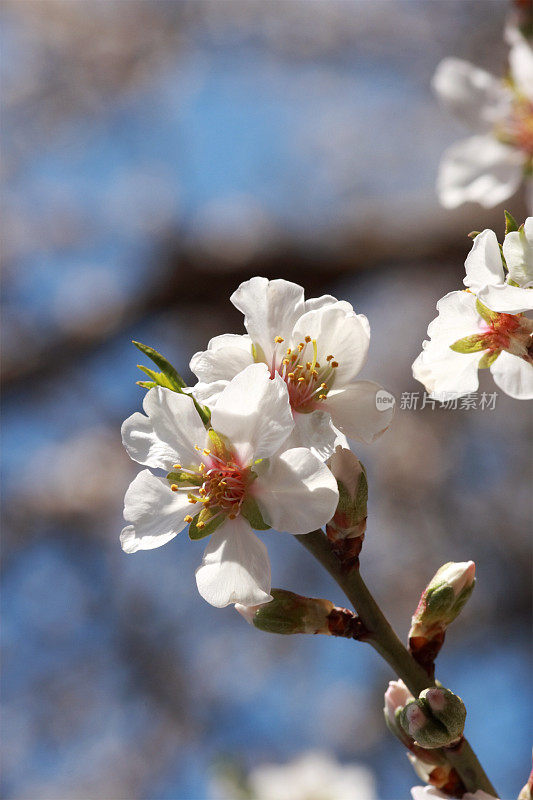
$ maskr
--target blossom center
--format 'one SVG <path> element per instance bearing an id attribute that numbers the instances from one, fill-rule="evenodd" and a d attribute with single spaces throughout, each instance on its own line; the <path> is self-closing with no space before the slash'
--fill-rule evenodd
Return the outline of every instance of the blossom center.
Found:
<path id="1" fill-rule="evenodd" d="M 508 121 L 501 130 L 497 132 L 497 137 L 505 143 L 511 144 L 530 156 L 533 156 L 533 103 L 526 98 L 520 97 L 514 101 L 511 115 Z"/>
<path id="2" fill-rule="evenodd" d="M 486 330 L 481 336 L 486 347 L 491 353 L 505 350 L 521 357 L 526 357 L 528 353 L 528 348 L 531 342 L 531 321 L 521 315 L 515 315 L 503 313 L 499 313 L 493 321 L 486 325 Z"/>
<path id="3" fill-rule="evenodd" d="M 179 464 L 174 465 L 174 469 L 179 470 L 179 473 L 170 473 L 169 478 L 174 475 L 181 484 L 171 483 L 172 491 L 186 490 L 190 504 L 202 503 L 203 508 L 200 518 L 196 525 L 200 529 L 220 516 L 233 519 L 239 515 L 252 476 L 250 468 L 242 466 L 234 454 L 228 451 L 217 454 L 206 448 L 195 447 L 204 456 L 204 460 L 196 467 L 189 469 L 184 468 Z M 185 522 L 191 522 L 193 518 L 187 514 Z"/>
<path id="4" fill-rule="evenodd" d="M 278 373 L 287 385 L 291 408 L 295 411 L 302 413 L 307 413 L 316 409 L 321 401 L 325 400 L 334 383 L 335 371 L 339 365 L 333 355 L 328 355 L 322 365 L 317 360 L 317 342 L 309 336 L 305 336 L 303 341 L 291 347 L 282 347 L 284 340 L 281 336 L 276 336 L 274 340 L 274 350 L 270 369 L 271 379 Z"/>

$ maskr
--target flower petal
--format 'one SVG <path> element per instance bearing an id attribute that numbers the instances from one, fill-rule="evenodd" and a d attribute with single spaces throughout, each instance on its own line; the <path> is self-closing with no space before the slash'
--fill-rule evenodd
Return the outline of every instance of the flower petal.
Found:
<path id="1" fill-rule="evenodd" d="M 476 391 L 479 385 L 478 372 L 478 365 L 483 352 L 465 354 L 456 352 L 445 346 L 432 342 L 423 342 L 424 349 L 412 365 L 413 377 L 422 383 L 431 398 L 441 401 L 448 401 Z"/>
<path id="2" fill-rule="evenodd" d="M 187 396 L 162 387 L 156 387 L 149 390 L 143 399 L 143 406 L 146 416 L 138 412 L 126 419 L 122 426 L 122 441 L 130 457 L 139 463 L 152 467 L 168 470 L 178 461 L 186 466 L 199 462 L 193 445 L 204 446 L 206 437 L 206 431 L 191 399 Z"/>
<path id="3" fill-rule="evenodd" d="M 232 303 L 245 315 L 245 326 L 254 343 L 262 348 L 266 361 L 270 364 L 274 347 L 274 340 L 277 335 L 287 339 L 297 318 L 304 312 L 304 290 L 299 285 L 280 279 L 270 281 L 262 277 L 255 277 L 240 285 L 230 298 Z"/>
<path id="4" fill-rule="evenodd" d="M 325 306 L 305 313 L 298 320 L 294 328 L 293 341 L 303 341 L 307 335 L 317 342 L 318 354 L 318 359 L 321 364 L 325 364 L 328 355 L 332 355 L 339 366 L 335 369 L 335 384 L 337 388 L 345 384 L 359 372 L 366 360 L 370 338 L 368 321 L 364 315 L 356 315 L 349 304 L 343 302 Z"/>
<path id="5" fill-rule="evenodd" d="M 252 364 L 246 368 L 230 382 L 220 395 L 212 412 L 211 424 L 214 429 L 228 438 L 236 448 L 243 464 L 248 464 L 252 459 L 267 458 L 276 452 L 292 431 L 294 424 L 286 384 L 278 374 L 272 380 L 266 364 Z"/>
<path id="6" fill-rule="evenodd" d="M 210 340 L 207 350 L 198 352 L 193 356 L 190 362 L 190 368 L 200 381 L 207 382 L 222 380 L 230 380 L 244 368 L 253 363 L 252 348 L 252 342 L 249 336 L 245 335 L 223 334 Z"/>
<path id="7" fill-rule="evenodd" d="M 503 350 L 490 368 L 492 374 L 496 385 L 508 395 L 516 399 L 529 399 L 533 398 L 533 365 L 518 357 Z"/>
<path id="8" fill-rule="evenodd" d="M 510 232 L 505 237 L 503 245 L 503 252 L 505 257 L 510 279 L 517 283 L 520 287 L 524 287 L 533 285 L 533 217 L 528 217 L 525 222 L 523 230 Z"/>
<path id="9" fill-rule="evenodd" d="M 466 275 L 462 282 L 476 293 L 482 288 L 488 285 L 503 284 L 505 278 L 500 250 L 496 234 L 491 229 L 486 229 L 475 237 L 470 253 L 465 260 Z"/>
<path id="10" fill-rule="evenodd" d="M 196 513 L 197 507 L 190 504 L 185 492 L 173 492 L 165 479 L 155 476 L 148 470 L 142 470 L 127 488 L 124 504 L 124 519 L 129 525 L 123 529 L 120 538 L 123 550 L 128 553 L 159 547 L 174 538 L 186 525 L 184 518 L 186 514 Z"/>
<path id="11" fill-rule="evenodd" d="M 476 309 L 476 297 L 471 293 L 463 290 L 450 292 L 438 301 L 437 305 L 438 315 L 428 326 L 428 334 L 433 340 L 437 340 L 447 347 L 467 335 L 478 333 L 482 330 L 481 325 L 483 321 Z"/>
<path id="12" fill-rule="evenodd" d="M 295 448 L 286 451 L 271 459 L 267 469 L 252 484 L 251 491 L 256 500 L 265 519 L 276 530 L 296 534 L 304 534 L 323 526 L 333 517 L 338 503 L 338 491 L 335 478 L 325 464 L 307 448 Z"/>
<path id="13" fill-rule="evenodd" d="M 533 103 L 533 50 L 527 39 L 516 29 L 513 43 L 509 53 L 509 62 L 512 78 L 517 89 Z"/>
<path id="14" fill-rule="evenodd" d="M 495 206 L 515 193 L 522 180 L 525 156 L 519 149 L 500 143 L 492 135 L 471 137 L 455 144 L 446 150 L 441 161 L 437 182 L 437 189 L 441 204 L 447 208 L 454 208 L 466 202 L 476 202 L 487 208 Z"/>
<path id="15" fill-rule="evenodd" d="M 207 602 L 216 607 L 221 608 L 233 603 L 239 603 L 246 606 L 262 604 L 270 601 L 271 573 L 269 560 L 266 547 L 253 532 L 248 522 L 241 517 L 232 520 L 228 520 L 212 535 L 203 555 L 202 562 L 196 571 L 196 580 L 199 593 Z"/>
<path id="16" fill-rule="evenodd" d="M 316 410 L 310 413 L 294 413 L 294 419 L 295 425 L 293 431 L 283 445 L 284 450 L 299 447 L 307 447 L 324 462 L 335 451 L 336 446 L 349 447 L 346 437 L 333 425 L 331 414 L 326 410 Z"/>
<path id="17" fill-rule="evenodd" d="M 331 414 L 333 423 L 349 438 L 369 444 L 376 440 L 390 426 L 394 413 L 395 404 L 394 398 L 390 395 L 377 383 L 370 381 L 357 381 L 342 389 L 333 391 L 329 393 L 324 404 Z M 386 398 L 391 398 L 390 405 L 380 406 L 377 401 L 377 395 L 382 392 Z"/>
<path id="18" fill-rule="evenodd" d="M 483 131 L 489 130 L 498 122 L 505 118 L 510 111 L 512 95 L 500 79 L 464 60 L 451 57 L 440 62 L 431 83 L 438 97 L 456 117 L 475 130 Z"/>
<path id="19" fill-rule="evenodd" d="M 487 286 L 478 292 L 478 297 L 483 304 L 495 311 L 516 314 L 525 312 L 533 309 L 533 288 L 523 288 L 511 286 L 507 284 L 503 284 L 499 286 Z"/>
<path id="20" fill-rule="evenodd" d="M 219 380 L 207 383 L 202 382 L 198 382 L 195 386 L 189 389 L 185 390 L 193 395 L 199 403 L 207 406 L 212 410 L 224 389 L 228 386 L 229 382 L 228 380 Z"/>
<path id="21" fill-rule="evenodd" d="M 439 791 L 433 786 L 418 786 L 411 789 L 412 800 L 428 800 L 430 797 L 434 800 L 446 800 L 447 796 Z"/>

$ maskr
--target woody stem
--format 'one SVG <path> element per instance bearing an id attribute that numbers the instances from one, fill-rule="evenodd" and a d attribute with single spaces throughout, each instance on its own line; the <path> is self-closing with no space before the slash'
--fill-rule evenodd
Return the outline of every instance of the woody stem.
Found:
<path id="1" fill-rule="evenodd" d="M 435 682 L 415 660 L 399 639 L 361 577 L 357 558 L 348 568 L 338 557 L 321 529 L 295 537 L 327 570 L 344 592 L 357 612 L 369 635 L 365 640 L 384 658 L 394 671 L 395 675 L 402 679 L 412 693 L 416 698 L 425 689 L 435 686 Z M 496 792 L 467 741 L 463 739 L 460 745 L 454 749 L 442 748 L 442 753 L 460 776 L 467 790 L 473 792 L 480 789 L 496 797 Z"/>

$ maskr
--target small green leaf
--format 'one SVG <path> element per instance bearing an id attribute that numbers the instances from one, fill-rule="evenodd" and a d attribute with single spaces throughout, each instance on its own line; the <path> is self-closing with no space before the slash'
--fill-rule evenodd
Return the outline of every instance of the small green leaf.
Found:
<path id="1" fill-rule="evenodd" d="M 240 513 L 246 519 L 254 530 L 267 530 L 271 528 L 265 521 L 254 498 L 250 496 L 247 496 L 241 505 Z"/>
<path id="2" fill-rule="evenodd" d="M 137 365 L 137 367 L 147 375 L 153 379 L 153 386 L 158 385 L 168 388 L 174 391 L 176 390 L 175 386 L 169 378 L 161 372 L 158 373 L 151 369 L 142 365 Z"/>
<path id="3" fill-rule="evenodd" d="M 516 221 L 512 215 L 506 210 L 504 211 L 506 224 L 505 233 L 506 236 L 509 232 L 518 231 L 518 225 Z"/>
<path id="4" fill-rule="evenodd" d="M 478 368 L 481 369 L 489 368 L 499 356 L 502 350 L 496 350 L 498 351 L 489 352 L 485 353 L 481 358 L 478 364 Z"/>
<path id="5" fill-rule="evenodd" d="M 203 508 L 200 513 L 195 516 L 189 526 L 189 538 L 192 540 L 198 540 L 206 537 L 213 533 L 227 518 L 223 513 L 216 516 L 218 509 L 213 509 Z M 199 528 L 198 523 L 204 526 Z"/>
<path id="6" fill-rule="evenodd" d="M 148 389 L 154 388 L 157 384 L 155 382 L 151 381 L 137 381 L 136 384 L 137 385 L 143 388 Z"/>
<path id="7" fill-rule="evenodd" d="M 186 384 L 175 368 L 169 363 L 167 359 L 154 349 L 137 341 L 133 340 L 133 344 L 156 364 L 169 381 L 171 382 L 171 386 L 166 388 L 173 388 L 177 390 L 185 388 Z"/>
<path id="8" fill-rule="evenodd" d="M 498 319 L 499 314 L 486 307 L 479 299 L 476 299 L 476 309 L 480 315 L 486 322 L 491 323 Z"/>
<path id="9" fill-rule="evenodd" d="M 488 347 L 484 341 L 484 337 L 478 334 L 474 334 L 463 338 L 450 345 L 450 349 L 459 353 L 468 354 L 482 351 Z"/>

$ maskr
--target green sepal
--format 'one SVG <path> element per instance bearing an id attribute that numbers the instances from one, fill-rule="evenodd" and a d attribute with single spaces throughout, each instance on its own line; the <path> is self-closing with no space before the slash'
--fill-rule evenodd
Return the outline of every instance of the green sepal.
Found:
<path id="1" fill-rule="evenodd" d="M 220 514 L 214 518 L 213 518 L 217 511 L 216 509 L 203 508 L 193 519 L 189 526 L 189 538 L 192 540 L 198 540 L 206 537 L 210 535 L 226 520 L 226 515 Z M 198 522 L 204 523 L 204 527 L 198 528 Z"/>
<path id="2" fill-rule="evenodd" d="M 473 241 L 481 232 L 479 231 L 473 231 L 468 234 L 468 237 L 472 239 Z"/>
<path id="3" fill-rule="evenodd" d="M 136 381 L 136 385 L 137 385 L 143 388 L 148 389 L 154 388 L 157 384 L 155 382 L 151 381 Z"/>
<path id="4" fill-rule="evenodd" d="M 476 299 L 476 309 L 480 315 L 487 323 L 491 323 L 497 320 L 500 315 L 487 307 L 478 299 Z"/>
<path id="5" fill-rule="evenodd" d="M 167 359 L 154 349 L 137 341 L 133 340 L 132 342 L 140 351 L 151 359 L 159 368 L 169 382 L 166 388 L 171 388 L 175 390 L 179 390 L 186 387 L 186 383 L 173 366 L 169 363 Z"/>
<path id="6" fill-rule="evenodd" d="M 211 428 L 208 431 L 208 436 L 209 442 L 208 446 L 212 453 L 223 461 L 227 461 L 231 455 L 232 451 L 228 438 Z"/>
<path id="7" fill-rule="evenodd" d="M 482 336 L 478 334 L 474 334 L 463 338 L 456 341 L 454 344 L 450 345 L 450 349 L 459 353 L 468 354 L 482 351 L 487 347 Z"/>
<path id="8" fill-rule="evenodd" d="M 514 231 L 518 231 L 519 228 L 517 223 L 511 213 L 506 210 L 504 211 L 506 224 L 505 231 L 505 236 L 509 233 Z"/>
<path id="9" fill-rule="evenodd" d="M 252 354 L 254 363 L 263 363 L 266 361 L 264 352 L 261 346 L 252 342 Z"/>
<path id="10" fill-rule="evenodd" d="M 478 364 L 478 369 L 485 369 L 490 367 L 498 357 L 502 351 L 500 350 L 490 352 L 486 352 L 481 358 Z"/>
<path id="11" fill-rule="evenodd" d="M 241 515 L 247 520 L 253 529 L 258 530 L 267 530 L 271 528 L 265 521 L 254 498 L 248 495 L 241 504 L 240 511 Z"/>
<path id="12" fill-rule="evenodd" d="M 203 476 L 199 474 L 197 475 L 192 473 L 180 471 L 171 471 L 165 476 L 171 485 L 173 484 L 189 486 L 190 485 L 201 486 L 204 481 Z"/>

